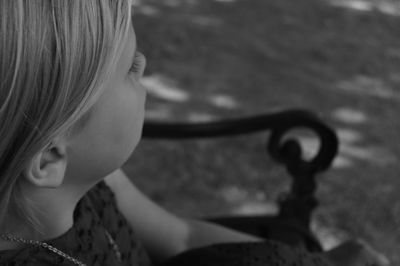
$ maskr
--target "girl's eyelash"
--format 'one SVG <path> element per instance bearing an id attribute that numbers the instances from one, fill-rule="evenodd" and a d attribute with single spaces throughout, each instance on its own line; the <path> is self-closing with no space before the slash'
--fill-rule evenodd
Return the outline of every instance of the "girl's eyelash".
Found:
<path id="1" fill-rule="evenodd" d="M 135 53 L 133 62 L 129 71 L 129 72 L 138 73 L 141 69 L 142 64 L 141 63 L 141 58 L 140 53 Z"/>

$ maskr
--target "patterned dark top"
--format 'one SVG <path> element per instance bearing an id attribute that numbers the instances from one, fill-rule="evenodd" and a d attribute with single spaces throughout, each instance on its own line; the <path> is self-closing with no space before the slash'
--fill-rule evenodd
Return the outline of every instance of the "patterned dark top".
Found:
<path id="1" fill-rule="evenodd" d="M 101 181 L 86 194 L 78 203 L 74 212 L 74 224 L 72 228 L 59 237 L 45 242 L 88 265 L 88 266 L 105 265 L 146 266 L 150 265 L 149 258 L 122 214 L 117 209 L 115 198 L 113 193 L 105 183 Z M 30 245 L 17 250 L 0 251 L 0 265 L 12 265 L 37 266 L 58 265 L 67 266 L 75 265 L 70 261 L 46 249 Z M 115 253 L 110 245 L 104 229 L 105 227 L 116 242 L 120 249 L 121 253 L 122 263 L 118 263 Z"/>
<path id="2" fill-rule="evenodd" d="M 150 259 L 125 219 L 122 214 L 118 211 L 114 195 L 107 185 L 102 180 L 84 196 L 78 203 L 74 212 L 74 226 L 59 237 L 45 242 L 90 266 L 151 266 Z M 299 249 L 295 249 L 280 243 L 271 241 L 255 243 L 221 244 L 190 250 L 172 258 L 166 262 L 163 266 L 300 266 L 331 266 L 316 254 L 307 253 Z M 28 245 L 20 249 L 0 251 L 0 265 L 37 266 L 47 266 L 51 265 L 70 266 L 75 265 L 70 261 L 44 248 Z M 122 253 L 122 263 L 118 262 L 106 236 L 104 228 L 108 230 L 117 243 Z"/>

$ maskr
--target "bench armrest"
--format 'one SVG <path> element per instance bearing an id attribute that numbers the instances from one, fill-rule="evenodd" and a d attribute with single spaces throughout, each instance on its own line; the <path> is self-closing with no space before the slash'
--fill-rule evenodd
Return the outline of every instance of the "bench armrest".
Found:
<path id="1" fill-rule="evenodd" d="M 149 139 L 169 139 L 173 140 L 213 138 L 248 134 L 263 131 L 269 132 L 267 151 L 274 160 L 284 165 L 293 180 L 290 192 L 279 199 L 280 212 L 274 221 L 282 224 L 289 223 L 298 228 L 303 228 L 305 232 L 310 232 L 310 221 L 312 212 L 318 204 L 314 194 L 316 189 L 315 175 L 329 168 L 338 152 L 338 139 L 336 133 L 314 113 L 304 109 L 291 109 L 272 113 L 264 114 L 247 117 L 209 122 L 190 122 L 184 123 L 152 121 L 145 121 L 143 132 L 143 137 Z M 314 157 L 308 160 L 304 159 L 302 148 L 298 139 L 290 138 L 285 138 L 289 132 L 296 129 L 305 129 L 313 132 L 319 140 L 320 145 L 318 151 Z"/>

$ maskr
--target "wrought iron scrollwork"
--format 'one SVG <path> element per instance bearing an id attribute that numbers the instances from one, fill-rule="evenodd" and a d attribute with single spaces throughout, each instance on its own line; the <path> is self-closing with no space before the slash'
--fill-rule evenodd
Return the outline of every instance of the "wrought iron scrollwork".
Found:
<path id="1" fill-rule="evenodd" d="M 292 110 L 274 115 L 277 122 L 273 128 L 268 142 L 267 149 L 273 159 L 285 165 L 293 180 L 290 192 L 279 199 L 280 209 L 279 217 L 289 220 L 296 219 L 295 223 L 299 224 L 305 228 L 309 228 L 311 215 L 312 212 L 319 203 L 315 197 L 316 184 L 315 175 L 329 168 L 338 151 L 338 139 L 334 131 L 325 124 L 314 114 L 308 111 L 300 110 Z M 302 149 L 298 139 L 283 139 L 290 130 L 304 128 L 313 132 L 319 140 L 319 148 L 315 156 L 309 160 L 304 159 Z"/>
<path id="2" fill-rule="evenodd" d="M 248 117 L 211 122 L 185 123 L 177 123 L 146 121 L 143 130 L 143 136 L 147 138 L 168 139 L 194 139 L 232 136 L 253 133 L 261 131 L 269 131 L 270 135 L 267 144 L 267 150 L 273 159 L 284 165 L 293 179 L 291 191 L 279 199 L 280 209 L 279 219 L 299 227 L 299 232 L 304 229 L 308 232 L 312 212 L 318 203 L 314 195 L 316 188 L 315 174 L 329 168 L 338 151 L 338 139 L 335 132 L 315 114 L 309 111 L 300 109 L 293 109 Z M 296 129 L 306 129 L 313 132 L 319 140 L 319 148 L 315 156 L 308 160 L 304 159 L 303 151 L 298 138 L 285 139 L 289 132 Z"/>

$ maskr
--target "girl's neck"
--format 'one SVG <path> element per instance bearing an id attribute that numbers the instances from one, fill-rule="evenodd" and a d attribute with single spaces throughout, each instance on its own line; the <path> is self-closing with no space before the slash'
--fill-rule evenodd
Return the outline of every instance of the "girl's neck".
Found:
<path id="1" fill-rule="evenodd" d="M 5 226 L 0 230 L 0 234 L 8 233 L 21 238 L 31 240 L 45 241 L 59 237 L 68 231 L 73 225 L 73 213 L 78 202 L 84 193 L 79 193 L 74 189 L 63 187 L 55 189 L 48 189 L 33 187 L 28 187 L 26 190 L 26 194 L 30 200 L 30 201 L 34 203 L 34 213 L 41 225 L 40 231 L 35 230 L 25 221 L 21 221 L 21 219 L 15 219 L 5 222 Z M 4 250 L 15 249 L 21 247 L 21 244 L 0 239 L 0 250 Z"/>

